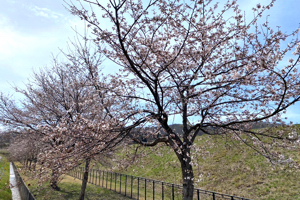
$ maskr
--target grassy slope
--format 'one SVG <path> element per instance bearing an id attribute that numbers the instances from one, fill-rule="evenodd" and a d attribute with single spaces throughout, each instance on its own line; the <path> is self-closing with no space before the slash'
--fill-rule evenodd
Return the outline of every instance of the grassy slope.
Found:
<path id="1" fill-rule="evenodd" d="M 4 173 L 1 179 L 0 180 L 0 200 L 8 200 L 12 199 L 12 196 L 11 191 L 9 187 L 9 183 L 10 169 L 9 163 L 6 158 L 4 154 L 0 154 L 0 156 L 3 158 L 0 161 L 0 170 L 3 166 L 4 172 Z M 0 176 L 2 175 L 2 171 L 1 170 Z"/>
<path id="2" fill-rule="evenodd" d="M 197 160 L 198 166 L 194 167 L 196 187 L 198 188 L 220 192 L 255 199 L 300 199 L 300 170 L 291 169 L 287 166 L 273 166 L 263 157 L 244 145 L 232 143 L 225 143 L 224 138 L 218 137 L 201 136 L 197 138 L 196 145 L 202 147 L 202 151 L 207 151 L 204 155 L 197 153 L 193 154 L 194 159 Z M 164 146 L 158 151 L 157 147 L 144 149 L 143 152 L 146 156 L 137 160 L 135 164 L 123 170 L 118 170 L 118 172 L 174 183 L 180 184 L 182 179 L 181 176 L 180 165 L 175 155 L 168 147 Z M 293 155 L 296 160 L 300 161 L 299 156 L 299 152 L 290 150 L 285 150 L 288 154 Z"/>

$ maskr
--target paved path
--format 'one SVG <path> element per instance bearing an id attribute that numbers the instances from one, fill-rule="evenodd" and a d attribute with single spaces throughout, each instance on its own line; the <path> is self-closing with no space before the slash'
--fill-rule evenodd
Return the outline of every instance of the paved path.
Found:
<path id="1" fill-rule="evenodd" d="M 15 175 L 13 168 L 12 163 L 10 163 L 10 186 L 12 193 L 12 199 L 15 200 L 21 200 L 21 199 L 18 187 L 17 186 Z"/>

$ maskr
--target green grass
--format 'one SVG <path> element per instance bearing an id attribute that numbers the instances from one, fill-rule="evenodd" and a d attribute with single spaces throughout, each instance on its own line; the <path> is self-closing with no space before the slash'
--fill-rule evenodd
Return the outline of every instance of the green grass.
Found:
<path id="1" fill-rule="evenodd" d="M 197 153 L 193 152 L 192 155 L 199 166 L 194 166 L 195 182 L 195 187 L 208 190 L 254 199 L 287 199 L 300 200 L 300 170 L 291 168 L 286 165 L 273 165 L 267 161 L 264 157 L 260 155 L 248 147 L 237 142 L 228 142 L 225 138 L 217 136 L 212 137 L 208 136 L 202 136 L 197 138 L 195 144 L 202 149 Z M 143 149 L 142 152 L 144 156 L 136 161 L 126 169 L 118 167 L 114 171 L 121 173 L 169 182 L 170 183 L 181 184 L 182 182 L 180 163 L 172 150 L 166 146 L 161 146 L 160 148 L 156 147 Z M 285 149 L 282 153 L 292 156 L 294 160 L 299 161 L 299 150 Z M 120 158 L 126 156 L 119 154 Z"/>
<path id="2" fill-rule="evenodd" d="M 0 154 L 1 158 L 2 157 L 0 161 L 0 178 L 2 174 L 2 178 L 0 180 L 0 200 L 8 200 L 12 199 L 12 195 L 11 191 L 9 187 L 9 183 L 10 169 L 10 164 L 7 159 L 4 155 L 5 154 Z"/>
<path id="3" fill-rule="evenodd" d="M 271 200 L 283 199 L 300 200 L 300 170 L 291 168 L 285 165 L 272 165 L 262 156 L 248 147 L 236 141 L 231 141 L 219 136 L 206 136 L 196 137 L 195 145 L 200 148 L 199 152 L 192 151 L 193 161 L 198 164 L 194 167 L 195 183 L 195 187 L 198 188 L 254 199 Z M 119 159 L 129 158 L 125 153 L 121 151 L 117 153 L 116 161 L 111 163 L 114 165 L 106 168 L 96 163 L 94 169 L 101 168 L 109 171 L 113 169 L 113 171 L 125 174 L 148 178 L 178 184 L 182 183 L 180 164 L 175 154 L 169 147 L 164 145 L 147 148 L 139 148 L 137 155 L 144 154 L 140 158 L 137 156 L 132 156 L 136 146 L 131 145 L 129 150 L 122 148 L 130 153 L 130 159 L 135 157 L 136 161 L 127 167 L 125 163 Z M 60 192 L 53 191 L 46 183 L 41 187 L 37 187 L 37 181 L 29 179 L 25 182 L 30 184 L 29 188 L 37 197 L 37 199 L 78 199 L 81 184 L 80 180 L 65 176 L 58 186 L 62 187 Z M 127 199 L 109 190 L 102 189 L 97 186 L 88 184 L 87 195 L 87 199 Z M 299 150 L 291 149 L 283 149 L 282 153 L 286 154 L 299 162 L 300 158 Z M 267 142 L 273 142 L 269 139 L 266 139 Z"/>
<path id="4" fill-rule="evenodd" d="M 34 174 L 27 171 L 23 171 L 21 175 L 24 181 L 27 185 L 29 189 L 34 196 L 38 200 L 48 200 L 59 199 L 78 200 L 81 188 L 81 180 L 75 179 L 67 175 L 63 175 L 61 180 L 58 185 L 60 187 L 60 191 L 56 191 L 51 188 L 48 181 L 39 186 L 38 180 L 30 177 L 34 177 Z M 88 183 L 86 190 L 85 197 L 86 200 L 120 200 L 129 199 L 122 195 L 106 189 Z M 22 165 L 18 164 L 18 168 Z"/>

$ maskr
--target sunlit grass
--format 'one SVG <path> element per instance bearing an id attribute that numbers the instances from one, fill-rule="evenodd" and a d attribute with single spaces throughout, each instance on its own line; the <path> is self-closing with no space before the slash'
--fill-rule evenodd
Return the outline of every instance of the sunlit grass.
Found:
<path id="1" fill-rule="evenodd" d="M 48 181 L 39 186 L 38 180 L 32 178 L 33 174 L 24 171 L 21 175 L 28 187 L 31 192 L 37 200 L 50 200 L 59 199 L 78 200 L 81 188 L 81 180 L 72 177 L 67 175 L 63 175 L 61 180 L 58 185 L 60 187 L 60 191 L 56 191 L 51 188 Z M 122 200 L 127 198 L 115 192 L 88 183 L 85 196 L 89 200 L 106 200 L 111 199 Z M 17 165 L 20 166 L 20 164 Z"/>
<path id="2" fill-rule="evenodd" d="M 226 141 L 223 137 L 213 136 L 202 136 L 197 138 L 195 144 L 205 150 L 205 155 L 201 152 L 192 154 L 194 160 L 197 161 L 198 166 L 194 166 L 195 182 L 195 187 L 212 191 L 254 199 L 300 199 L 300 170 L 291 168 L 287 165 L 273 165 L 262 156 L 250 148 L 237 142 Z M 125 169 L 120 168 L 115 170 L 116 172 L 158 180 L 178 184 L 182 184 L 181 170 L 179 161 L 173 151 L 167 145 L 162 147 L 146 148 L 143 152 L 144 156 L 132 165 Z M 300 155 L 298 150 L 288 149 L 283 149 L 282 153 L 292 157 L 299 162 Z"/>
<path id="3" fill-rule="evenodd" d="M 10 164 L 5 156 L 5 154 L 0 154 L 0 155 L 2 158 L 0 160 L 0 195 L 0 200 L 8 200 L 12 199 L 12 194 L 9 186 L 10 168 Z"/>

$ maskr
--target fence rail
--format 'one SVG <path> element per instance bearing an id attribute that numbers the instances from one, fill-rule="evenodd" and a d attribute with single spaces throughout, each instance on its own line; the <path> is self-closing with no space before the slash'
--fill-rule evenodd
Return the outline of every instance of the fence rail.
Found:
<path id="1" fill-rule="evenodd" d="M 117 192 L 125 196 L 129 197 L 133 199 L 142 200 L 153 200 L 157 199 L 162 200 L 182 200 L 182 192 L 183 186 L 145 178 L 112 172 L 95 169 L 91 169 L 89 172 L 88 181 L 89 183 L 103 187 Z M 219 200 L 223 199 L 234 200 L 251 200 L 246 198 L 224 194 L 216 192 L 199 189 L 194 189 L 194 200 Z M 75 178 L 82 179 L 84 171 L 84 167 L 77 167 L 69 172 L 69 175 Z"/>
<path id="2" fill-rule="evenodd" d="M 24 182 L 22 178 L 17 170 L 17 169 L 14 163 L 12 162 L 13 169 L 15 174 L 17 185 L 19 189 L 20 195 L 22 200 L 35 200 L 34 196 L 32 195 Z"/>

